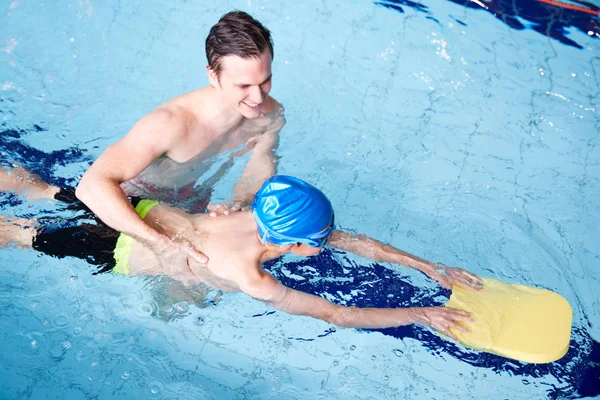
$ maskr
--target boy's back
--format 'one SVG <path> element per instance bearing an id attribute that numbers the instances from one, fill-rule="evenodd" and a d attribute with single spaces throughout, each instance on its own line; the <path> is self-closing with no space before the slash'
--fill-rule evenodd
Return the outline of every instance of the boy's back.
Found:
<path id="1" fill-rule="evenodd" d="M 173 255 L 168 264 L 161 266 L 153 251 L 139 243 L 135 243 L 129 256 L 129 270 L 133 274 L 167 275 L 188 284 L 203 282 L 224 291 L 240 291 L 239 283 L 249 275 L 256 274 L 261 263 L 280 255 L 266 253 L 257 236 L 256 224 L 251 212 L 241 212 L 213 219 L 206 214 L 187 214 L 182 210 L 162 204 L 152 208 L 144 219 L 152 228 L 169 237 L 177 236 L 188 241 L 210 258 L 208 264 L 200 264 L 194 261 L 188 261 L 187 254 L 181 252 Z"/>

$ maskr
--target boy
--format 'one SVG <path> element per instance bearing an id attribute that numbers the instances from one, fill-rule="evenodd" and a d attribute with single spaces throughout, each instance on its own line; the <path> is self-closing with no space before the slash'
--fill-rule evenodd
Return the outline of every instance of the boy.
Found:
<path id="1" fill-rule="evenodd" d="M 291 314 L 312 316 L 340 326 L 359 328 L 384 328 L 419 323 L 454 337 L 448 328 L 466 331 L 464 325 L 472 321 L 468 313 L 443 307 L 400 308 L 388 309 L 346 307 L 334 304 L 320 297 L 294 290 L 283 285 L 262 269 L 262 263 L 288 253 L 304 256 L 317 255 L 326 244 L 380 262 L 399 263 L 420 270 L 448 289 L 457 284 L 478 289 L 482 287 L 479 278 L 464 270 L 431 263 L 363 235 L 356 235 L 335 229 L 335 218 L 331 203 L 322 192 L 300 179 L 288 176 L 276 175 L 267 180 L 255 195 L 250 211 L 242 211 L 215 218 L 206 213 L 189 214 L 182 210 L 153 200 L 132 199 L 136 212 L 150 226 L 165 237 L 183 239 L 210 257 L 208 263 L 202 264 L 186 256 L 184 252 L 174 254 L 168 263 L 161 262 L 150 248 L 131 237 L 121 234 L 102 224 L 51 222 L 42 219 L 0 223 L 0 231 L 5 232 L 3 243 L 12 241 L 21 247 L 32 247 L 47 254 L 60 257 L 71 256 L 83 258 L 105 270 L 123 274 L 166 275 L 187 284 L 202 282 L 224 291 L 240 291 Z M 50 194 L 55 198 L 67 199 L 66 192 L 42 183 L 29 174 L 30 190 L 22 185 L 16 190 L 21 193 L 28 192 L 28 197 L 39 198 Z M 76 218 L 88 220 L 88 214 Z M 5 182 L 4 190 L 11 189 Z"/>

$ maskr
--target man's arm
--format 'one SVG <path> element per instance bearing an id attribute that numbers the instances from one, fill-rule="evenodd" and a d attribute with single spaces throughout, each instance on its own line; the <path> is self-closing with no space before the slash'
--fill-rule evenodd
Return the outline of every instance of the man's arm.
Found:
<path id="1" fill-rule="evenodd" d="M 240 287 L 243 292 L 253 297 L 266 302 L 275 307 L 290 314 L 308 316 L 326 321 L 342 327 L 372 329 L 380 329 L 417 323 L 442 332 L 451 337 L 455 338 L 448 328 L 469 331 L 463 325 L 474 322 L 469 314 L 462 311 L 441 307 L 403 308 L 361 308 L 340 306 L 320 297 L 298 291 L 287 287 L 281 284 L 265 271 L 261 270 L 257 275 L 245 281 Z"/>
<path id="2" fill-rule="evenodd" d="M 166 109 L 157 109 L 139 120 L 125 137 L 112 145 L 96 160 L 83 176 L 76 190 L 76 196 L 98 216 L 106 224 L 116 230 L 125 233 L 150 246 L 159 253 L 172 246 L 169 239 L 165 237 L 144 223 L 127 199 L 125 194 L 121 188 L 120 184 L 138 175 L 156 159 L 169 150 L 176 141 L 181 140 L 186 133 L 184 124 L 175 111 Z M 202 255 L 192 250 L 190 255 L 203 259 Z"/>
<path id="3" fill-rule="evenodd" d="M 328 245 L 342 250 L 351 252 L 360 256 L 379 262 L 398 263 L 419 270 L 439 282 L 441 286 L 450 289 L 455 284 L 457 284 L 475 289 L 481 289 L 483 286 L 482 282 L 476 275 L 459 268 L 448 267 L 440 263 L 433 263 L 371 238 L 365 235 L 360 235 L 352 234 L 339 230 L 335 230 L 332 234 L 327 243 Z"/>
<path id="4" fill-rule="evenodd" d="M 209 216 L 213 217 L 221 215 L 225 215 L 245 209 L 250 206 L 254 198 L 254 194 L 259 190 L 264 181 L 274 175 L 276 171 L 276 166 L 278 159 L 275 153 L 277 149 L 279 141 L 279 132 L 285 124 L 285 119 L 282 111 L 277 111 L 270 124 L 254 145 L 249 159 L 241 176 L 234 186 L 232 191 L 233 197 L 233 202 L 227 201 L 220 203 L 208 205 Z M 281 106 L 273 100 L 278 108 Z"/>
<path id="5" fill-rule="evenodd" d="M 249 205 L 252 201 L 254 195 L 260 188 L 263 182 L 275 174 L 276 168 L 276 164 L 278 160 L 275 154 L 279 143 L 279 133 L 285 124 L 285 119 L 283 113 L 277 110 L 270 124 L 257 141 L 244 170 L 240 178 L 233 188 L 233 198 L 244 206 Z M 275 107 L 281 107 L 277 102 Z"/>

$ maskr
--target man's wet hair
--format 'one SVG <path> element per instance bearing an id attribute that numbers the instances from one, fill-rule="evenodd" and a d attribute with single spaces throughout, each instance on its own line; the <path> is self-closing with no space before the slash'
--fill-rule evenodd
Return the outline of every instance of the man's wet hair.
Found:
<path id="1" fill-rule="evenodd" d="M 273 59 L 273 43 L 270 31 L 259 22 L 247 13 L 240 11 L 232 11 L 222 16 L 220 20 L 211 29 L 205 43 L 206 54 L 209 66 L 215 74 L 218 79 L 222 70 L 221 58 L 232 54 L 245 59 L 258 58 L 268 49 Z"/>

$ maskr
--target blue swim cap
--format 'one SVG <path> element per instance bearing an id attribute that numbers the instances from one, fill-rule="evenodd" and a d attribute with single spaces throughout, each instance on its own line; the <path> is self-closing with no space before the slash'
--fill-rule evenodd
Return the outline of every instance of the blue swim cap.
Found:
<path id="1" fill-rule="evenodd" d="M 314 247 L 323 247 L 334 228 L 334 215 L 331 203 L 323 193 L 313 186 L 297 178 L 281 175 L 276 175 L 265 181 L 261 188 L 256 194 L 252 206 L 252 211 L 258 227 L 258 232 L 263 243 L 267 242 L 278 245 L 294 244 L 299 242 Z"/>

